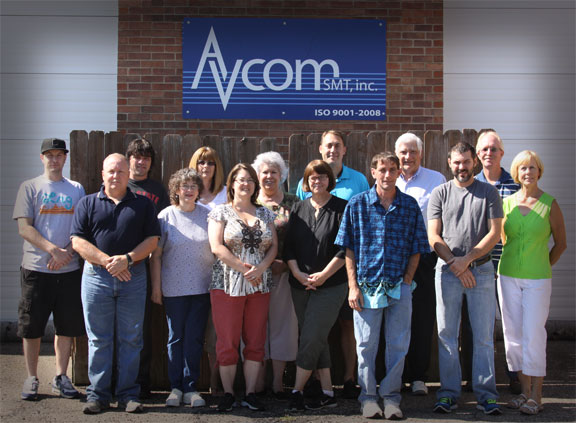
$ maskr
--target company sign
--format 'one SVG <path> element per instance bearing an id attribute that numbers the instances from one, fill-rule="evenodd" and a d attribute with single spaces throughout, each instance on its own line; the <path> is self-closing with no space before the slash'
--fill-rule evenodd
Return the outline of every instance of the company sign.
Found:
<path id="1" fill-rule="evenodd" d="M 183 23 L 183 117 L 193 119 L 273 119 L 296 120 L 385 120 L 386 76 L 386 29 L 384 21 L 374 20 L 259 19 L 253 18 L 186 18 Z"/>

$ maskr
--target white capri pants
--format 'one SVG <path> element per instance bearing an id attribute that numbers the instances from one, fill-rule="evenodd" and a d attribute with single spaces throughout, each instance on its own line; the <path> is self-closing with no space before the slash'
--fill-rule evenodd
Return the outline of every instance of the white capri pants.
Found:
<path id="1" fill-rule="evenodd" d="M 544 377 L 546 373 L 546 350 L 547 334 L 545 326 L 549 313 L 550 301 L 552 287 L 550 279 L 523 279 L 510 277 L 498 274 L 498 281 L 497 285 L 501 312 L 507 364 L 510 371 L 520 371 L 527 376 Z"/>

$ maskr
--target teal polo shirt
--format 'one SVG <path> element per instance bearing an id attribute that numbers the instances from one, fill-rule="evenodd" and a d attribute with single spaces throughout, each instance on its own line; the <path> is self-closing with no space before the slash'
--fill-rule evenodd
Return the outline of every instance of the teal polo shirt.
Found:
<path id="1" fill-rule="evenodd" d="M 331 192 L 331 194 L 337 197 L 348 201 L 355 195 L 368 190 L 370 188 L 367 179 L 362 173 L 343 165 L 342 173 L 337 178 L 335 187 Z M 311 192 L 304 192 L 302 189 L 302 185 L 303 179 L 301 179 L 298 184 L 296 194 L 302 201 L 312 196 Z"/>

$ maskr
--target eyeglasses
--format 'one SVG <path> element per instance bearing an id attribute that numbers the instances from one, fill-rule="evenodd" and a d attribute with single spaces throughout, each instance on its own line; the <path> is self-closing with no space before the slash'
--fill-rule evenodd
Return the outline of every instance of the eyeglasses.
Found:
<path id="1" fill-rule="evenodd" d="M 198 185 L 194 184 L 189 184 L 191 185 L 186 184 L 182 184 L 181 186 L 180 184 L 180 189 L 184 191 L 193 190 L 198 190 Z"/>
<path id="2" fill-rule="evenodd" d="M 215 161 L 211 161 L 199 160 L 198 159 L 197 164 L 200 166 L 206 165 L 209 166 L 216 166 L 216 162 Z"/>
<path id="3" fill-rule="evenodd" d="M 486 147 L 481 149 L 482 152 L 487 152 L 489 151 L 493 153 L 500 151 L 500 149 L 496 147 Z"/>
<path id="4" fill-rule="evenodd" d="M 314 183 L 316 182 L 320 182 L 324 181 L 328 179 L 328 175 L 322 174 L 321 175 L 315 176 L 311 176 L 309 177 L 309 181 Z"/>
<path id="5" fill-rule="evenodd" d="M 255 183 L 254 179 L 250 178 L 247 179 L 243 178 L 238 178 L 234 181 L 240 184 L 248 184 Z"/>

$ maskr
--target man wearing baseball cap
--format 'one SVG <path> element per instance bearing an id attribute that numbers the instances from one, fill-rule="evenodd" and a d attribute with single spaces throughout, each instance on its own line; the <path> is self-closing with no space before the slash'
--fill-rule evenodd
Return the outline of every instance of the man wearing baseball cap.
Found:
<path id="1" fill-rule="evenodd" d="M 71 352 L 73 338 L 85 334 L 80 290 L 81 272 L 79 258 L 72 248 L 70 240 L 70 231 L 75 205 L 86 194 L 81 184 L 63 177 L 63 169 L 68 153 L 65 141 L 57 138 L 49 138 L 42 141 L 40 158 L 44 167 L 44 174 L 23 182 L 19 188 L 12 218 L 17 220 L 19 233 L 24 239 L 21 273 L 22 296 L 19 305 L 18 336 L 23 337 L 23 348 L 28 375 L 24 383 L 21 395 L 22 400 L 36 400 L 38 396 L 38 386 L 37 367 L 41 341 L 49 316 L 53 314 L 55 333 L 54 345 L 56 358 L 56 375 L 52 382 L 52 391 L 65 398 L 75 398 L 79 395 L 66 374 Z"/>

